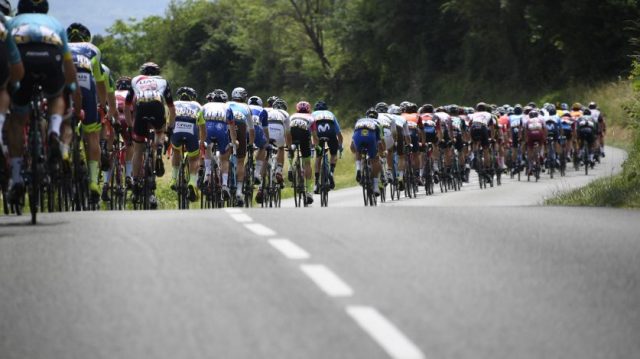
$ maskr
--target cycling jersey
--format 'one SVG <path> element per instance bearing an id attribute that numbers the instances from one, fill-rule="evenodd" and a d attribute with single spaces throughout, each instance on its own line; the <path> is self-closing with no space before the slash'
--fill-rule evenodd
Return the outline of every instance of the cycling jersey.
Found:
<path id="1" fill-rule="evenodd" d="M 96 46 L 90 43 L 82 42 L 80 43 L 70 43 L 69 46 L 77 72 L 77 82 L 82 94 L 82 108 L 84 112 L 83 127 L 86 132 L 90 133 L 99 131 L 101 128 L 101 123 L 97 109 L 98 105 L 96 82 L 104 81 L 104 75 L 101 66 L 101 52 Z"/>
<path id="2" fill-rule="evenodd" d="M 580 140 L 585 141 L 590 145 L 594 144 L 595 139 L 595 135 L 597 130 L 597 124 L 591 116 L 587 115 L 583 115 L 577 120 L 578 136 Z"/>
<path id="3" fill-rule="evenodd" d="M 436 121 L 440 129 L 442 135 L 445 140 L 448 141 L 449 139 L 450 134 L 449 133 L 451 125 L 451 117 L 448 113 L 444 112 L 436 112 L 433 117 L 437 119 Z"/>
<path id="4" fill-rule="evenodd" d="M 295 113 L 290 116 L 290 132 L 294 143 L 298 143 L 300 147 L 302 157 L 307 158 L 311 156 L 311 132 L 315 130 L 313 124 L 314 120 L 312 115 L 307 113 Z"/>
<path id="5" fill-rule="evenodd" d="M 400 115 L 390 115 L 395 121 L 397 128 L 401 128 L 402 130 L 402 135 L 406 136 L 410 136 L 410 133 L 408 123 L 404 117 Z"/>
<path id="6" fill-rule="evenodd" d="M 217 149 L 222 153 L 226 152 L 230 143 L 230 139 L 228 126 L 234 123 L 234 121 L 227 118 L 227 113 L 228 107 L 226 103 L 216 102 L 208 102 L 203 107 L 203 116 L 205 123 L 207 133 L 205 141 L 210 143 L 215 142 L 217 143 Z"/>
<path id="7" fill-rule="evenodd" d="M 526 127 L 527 135 L 527 146 L 531 148 L 536 144 L 534 143 L 542 144 L 545 139 L 543 138 L 544 134 L 544 130 L 545 124 L 543 119 L 538 117 L 530 118 L 527 123 Z"/>
<path id="8" fill-rule="evenodd" d="M 481 111 L 483 112 L 476 112 L 470 115 L 471 125 L 471 127 L 478 126 L 483 126 L 485 127 L 490 126 L 494 124 L 493 116 L 488 112 Z"/>
<path id="9" fill-rule="evenodd" d="M 556 115 L 550 115 L 546 118 L 545 123 L 545 124 L 547 131 L 547 136 L 557 140 L 560 134 L 560 129 L 562 128 L 562 124 L 560 118 Z"/>
<path id="10" fill-rule="evenodd" d="M 337 119 L 331 111 L 324 110 L 322 111 L 315 111 L 311 114 L 314 119 L 314 126 L 319 137 L 324 137 L 328 139 L 327 144 L 328 145 L 330 154 L 335 156 L 337 153 L 339 148 L 339 144 L 337 136 L 340 131 L 340 127 Z"/>
<path id="11" fill-rule="evenodd" d="M 166 122 L 165 109 L 165 101 L 168 107 L 174 107 L 170 86 L 166 80 L 159 76 L 153 76 L 139 75 L 132 79 L 131 87 L 125 100 L 127 106 L 134 105 L 135 121 L 134 119 L 133 138 L 135 142 L 144 142 L 149 134 L 149 128 L 152 127 L 157 130 L 163 130 Z"/>
<path id="12" fill-rule="evenodd" d="M 389 150 L 392 149 L 395 144 L 394 137 L 397 132 L 396 126 L 396 122 L 392 116 L 386 113 L 379 113 L 378 116 L 377 121 L 382 129 L 383 133 L 382 133 L 386 148 Z"/>
<path id="13" fill-rule="evenodd" d="M 285 110 L 279 109 L 267 108 L 270 140 L 275 140 L 277 147 L 285 147 L 285 138 L 286 134 L 290 132 L 290 122 L 289 115 Z"/>
<path id="14" fill-rule="evenodd" d="M 252 123 L 253 115 L 251 108 L 246 104 L 238 102 L 227 102 L 228 107 L 227 114 L 227 118 L 235 121 L 236 125 L 244 124 L 245 126 Z"/>
<path id="15" fill-rule="evenodd" d="M 381 127 L 375 119 L 367 118 L 362 118 L 357 121 L 354 127 L 354 133 L 352 138 L 357 151 L 359 152 L 365 150 L 370 158 L 376 158 L 378 149 L 377 145 L 381 138 Z"/>
<path id="16" fill-rule="evenodd" d="M 189 157 L 193 157 L 199 154 L 199 126 L 204 125 L 205 121 L 203 115 L 203 109 L 201 105 L 194 101 L 177 101 L 174 103 L 176 114 L 175 123 L 171 140 L 172 146 L 179 148 L 185 144 L 187 153 L 189 153 Z"/>
<path id="17" fill-rule="evenodd" d="M 264 128 L 268 128 L 268 113 L 263 107 L 255 105 L 249 105 L 252 112 L 252 122 L 253 120 L 255 134 L 254 139 L 254 145 L 258 148 L 262 148 L 268 143 L 266 136 L 264 132 Z"/>

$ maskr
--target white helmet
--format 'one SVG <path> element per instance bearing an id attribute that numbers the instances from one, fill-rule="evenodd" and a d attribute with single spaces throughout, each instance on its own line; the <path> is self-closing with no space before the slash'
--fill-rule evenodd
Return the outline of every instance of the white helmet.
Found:
<path id="1" fill-rule="evenodd" d="M 248 93 L 247 93 L 246 89 L 245 89 L 241 87 L 234 88 L 231 94 L 231 99 L 239 101 L 244 102 L 247 100 Z"/>

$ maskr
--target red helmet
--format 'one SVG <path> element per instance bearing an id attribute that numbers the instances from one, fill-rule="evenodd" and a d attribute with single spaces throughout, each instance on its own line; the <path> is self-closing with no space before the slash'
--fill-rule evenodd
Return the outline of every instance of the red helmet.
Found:
<path id="1" fill-rule="evenodd" d="M 309 102 L 303 101 L 301 101 L 297 103 L 296 107 L 296 111 L 300 113 L 310 113 L 311 111 L 311 106 Z"/>

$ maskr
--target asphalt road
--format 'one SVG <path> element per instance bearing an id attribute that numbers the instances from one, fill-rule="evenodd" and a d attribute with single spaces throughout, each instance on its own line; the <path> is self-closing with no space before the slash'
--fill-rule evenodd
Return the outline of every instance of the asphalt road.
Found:
<path id="1" fill-rule="evenodd" d="M 27 218 L 0 217 L 0 358 L 564 358 L 636 358 L 640 352 L 640 212 L 609 209 L 521 206 L 493 205 L 481 207 L 472 199 L 468 206 L 457 206 L 460 200 L 435 208 L 416 208 L 412 202 L 425 203 L 457 194 L 447 194 L 372 208 L 337 206 L 328 209 L 316 208 L 303 209 L 77 213 L 42 215 L 37 226 L 26 225 Z M 466 190 L 470 199 L 477 191 L 498 197 L 516 183 L 492 190 Z M 541 185 L 538 199 L 547 194 Z M 610 150 L 607 158 L 613 163 L 615 156 Z"/>

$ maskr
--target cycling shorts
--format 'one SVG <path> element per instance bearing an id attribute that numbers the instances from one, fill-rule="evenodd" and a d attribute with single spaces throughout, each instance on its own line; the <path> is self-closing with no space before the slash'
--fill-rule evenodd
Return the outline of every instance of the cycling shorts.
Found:
<path id="1" fill-rule="evenodd" d="M 566 137 L 567 141 L 571 141 L 572 139 L 573 131 L 570 129 L 563 129 L 563 135 Z"/>
<path id="2" fill-rule="evenodd" d="M 265 135 L 264 129 L 260 126 L 254 126 L 254 130 L 255 134 L 254 139 L 254 144 L 257 149 L 261 149 L 264 148 L 268 141 Z"/>
<path id="3" fill-rule="evenodd" d="M 545 139 L 544 140 L 544 135 L 543 131 L 539 130 L 534 130 L 536 131 L 529 131 L 527 134 L 527 147 L 529 148 L 533 148 L 536 142 L 540 145 L 542 145 Z"/>
<path id="4" fill-rule="evenodd" d="M 171 139 L 171 143 L 174 148 L 181 148 L 183 144 L 186 146 L 186 150 L 190 157 L 192 157 L 199 154 L 199 129 L 197 125 L 193 122 L 181 121 L 177 117 L 175 124 L 173 133 Z"/>
<path id="5" fill-rule="evenodd" d="M 61 95 L 65 82 L 62 64 L 63 58 L 61 49 L 54 45 L 35 43 L 29 43 L 18 46 L 24 67 L 25 74 L 20 83 L 20 87 L 12 97 L 13 102 L 22 112 L 26 111 L 33 94 L 33 90 L 36 84 L 41 84 L 44 96 L 49 99 L 55 98 Z"/>
<path id="6" fill-rule="evenodd" d="M 489 146 L 489 132 L 487 127 L 485 126 L 472 125 L 471 130 L 471 137 L 474 142 L 478 142 L 479 141 L 484 148 L 485 146 L 485 148 Z"/>
<path id="7" fill-rule="evenodd" d="M 454 148 L 458 151 L 462 151 L 464 147 L 464 142 L 463 137 L 461 132 L 458 132 L 454 131 Z"/>
<path id="8" fill-rule="evenodd" d="M 370 158 L 375 158 L 378 152 L 377 143 L 377 137 L 373 131 L 365 129 L 357 129 L 354 133 L 352 138 L 355 147 L 358 152 L 362 152 L 364 149 Z"/>
<path id="9" fill-rule="evenodd" d="M 285 145 L 285 128 L 283 124 L 279 123 L 271 123 L 270 121 L 269 126 L 269 134 L 270 140 L 274 140 L 275 141 L 277 146 L 280 147 L 284 147 Z"/>
<path id="10" fill-rule="evenodd" d="M 9 63 L 8 56 L 9 58 L 6 42 L 0 40 L 0 90 L 5 89 L 10 75 Z"/>
<path id="11" fill-rule="evenodd" d="M 296 144 L 300 147 L 300 151 L 303 158 L 307 158 L 311 157 L 311 135 L 310 131 L 302 128 L 295 127 L 291 128 L 292 143 Z"/>
<path id="12" fill-rule="evenodd" d="M 95 81 L 93 76 L 91 73 L 83 71 L 77 71 L 77 80 L 82 96 L 82 107 L 85 116 L 82 122 L 83 130 L 88 133 L 93 133 L 99 131 L 101 128 L 101 122 L 97 107 L 98 107 L 97 90 Z"/>
<path id="13" fill-rule="evenodd" d="M 397 154 L 400 156 L 404 155 L 404 140 L 405 136 L 401 134 L 403 133 L 402 129 L 403 128 L 398 126 L 397 128 L 398 132 L 397 143 L 395 147 Z"/>
<path id="14" fill-rule="evenodd" d="M 334 156 L 337 155 L 339 148 L 339 144 L 338 140 L 336 136 L 320 136 L 320 135 L 317 137 L 321 138 L 325 138 L 329 141 L 327 141 L 327 145 L 329 149 L 329 153 Z M 316 152 L 316 156 L 321 156 L 321 154 Z"/>
<path id="15" fill-rule="evenodd" d="M 236 154 L 238 159 L 244 159 L 246 155 L 247 151 L 247 141 L 248 143 L 247 136 L 247 124 L 243 122 L 237 122 L 235 123 L 236 127 L 236 136 L 238 143 L 237 153 Z"/>
<path id="16" fill-rule="evenodd" d="M 218 151 L 222 153 L 226 153 L 230 145 L 230 137 L 227 123 L 220 121 L 206 121 L 205 125 L 207 133 L 206 136 L 206 142 L 211 143 L 216 142 Z"/>
<path id="17" fill-rule="evenodd" d="M 412 145 L 411 151 L 412 153 L 416 153 L 419 152 L 419 138 L 418 133 L 416 129 L 411 129 L 410 132 L 411 143 Z"/>
<path id="18" fill-rule="evenodd" d="M 520 130 L 517 128 L 512 128 L 511 133 L 511 144 L 513 148 L 515 148 L 519 147 L 520 141 Z"/>
<path id="19" fill-rule="evenodd" d="M 158 101 L 154 101 L 150 102 L 142 102 L 137 104 L 136 107 L 135 114 L 136 114 L 133 127 L 133 141 L 140 143 L 144 143 L 149 135 L 149 130 L 152 128 L 158 130 L 162 130 L 164 127 L 166 122 L 165 117 L 165 108 L 164 104 Z"/>
<path id="20" fill-rule="evenodd" d="M 592 145 L 595 141 L 595 132 L 592 128 L 588 127 L 583 127 L 578 129 L 578 137 L 581 141 L 585 141 L 590 145 Z"/>

